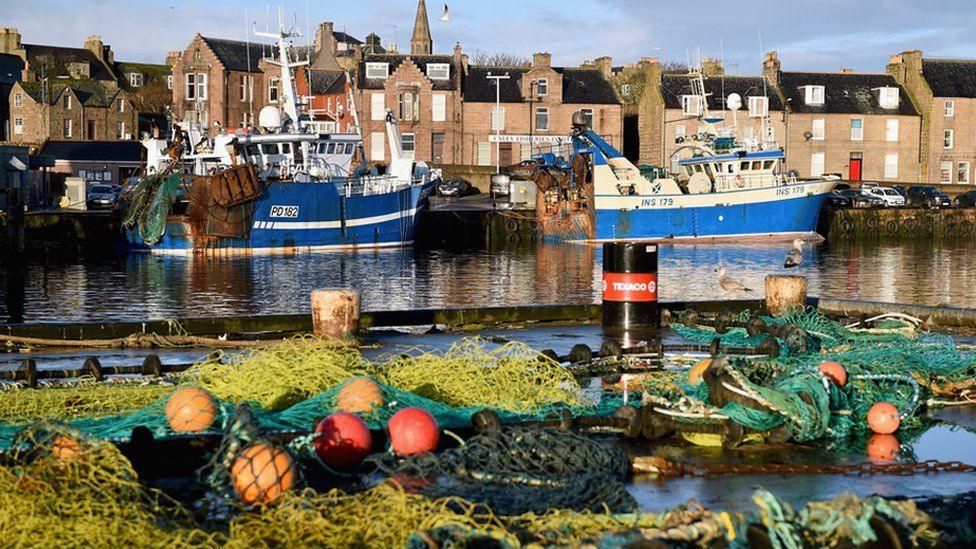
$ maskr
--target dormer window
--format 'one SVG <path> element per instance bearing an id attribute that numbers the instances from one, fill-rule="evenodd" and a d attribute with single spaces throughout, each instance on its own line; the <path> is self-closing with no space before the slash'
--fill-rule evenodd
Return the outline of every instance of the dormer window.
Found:
<path id="1" fill-rule="evenodd" d="M 63 108 L 69 111 L 72 107 L 72 99 L 71 95 L 66 92 L 64 96 L 63 103 Z"/>
<path id="2" fill-rule="evenodd" d="M 895 87 L 883 87 L 878 89 L 879 94 L 878 99 L 880 107 L 887 109 L 894 109 L 898 107 L 900 102 L 899 89 Z"/>
<path id="3" fill-rule="evenodd" d="M 681 95 L 682 113 L 687 116 L 699 116 L 701 113 L 701 102 L 699 97 L 694 95 Z"/>
<path id="4" fill-rule="evenodd" d="M 374 62 L 372 63 L 366 63 L 366 79 L 386 79 L 389 75 L 389 63 L 380 63 Z"/>
<path id="5" fill-rule="evenodd" d="M 752 96 L 748 98 L 749 112 L 749 117 L 760 118 L 766 117 L 768 113 L 768 98 L 760 96 Z"/>
<path id="6" fill-rule="evenodd" d="M 143 84 L 143 75 L 139 73 L 130 73 L 130 83 L 131 87 L 141 87 Z"/>
<path id="7" fill-rule="evenodd" d="M 450 77 L 450 64 L 446 63 L 429 63 L 426 67 L 426 73 L 428 78 L 432 80 L 448 80 Z"/>
<path id="8" fill-rule="evenodd" d="M 824 106 L 825 90 L 824 86 L 817 86 L 811 85 L 809 86 L 803 86 L 804 92 L 804 103 L 811 106 Z"/>

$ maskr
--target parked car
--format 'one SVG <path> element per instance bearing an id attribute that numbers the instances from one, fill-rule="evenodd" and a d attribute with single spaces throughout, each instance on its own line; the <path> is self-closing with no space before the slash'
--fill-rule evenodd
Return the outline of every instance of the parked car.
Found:
<path id="1" fill-rule="evenodd" d="M 846 183 L 837 183 L 834 188 L 835 191 L 839 191 L 843 190 L 850 189 L 852 188 L 850 184 Z"/>
<path id="2" fill-rule="evenodd" d="M 908 203 L 910 206 L 930 208 L 935 208 L 950 207 L 952 203 L 949 198 L 933 185 L 923 185 L 921 186 L 913 186 L 908 189 Z"/>
<path id="3" fill-rule="evenodd" d="M 898 192 L 902 197 L 906 199 L 906 204 L 907 202 L 907 188 L 901 185 L 895 185 L 891 187 L 891 188 Z"/>
<path id="4" fill-rule="evenodd" d="M 861 190 L 871 195 L 882 199 L 887 207 L 897 207 L 904 206 L 906 202 L 905 198 L 892 188 L 879 186 L 875 185 Z"/>
<path id="5" fill-rule="evenodd" d="M 866 190 L 880 187 L 880 185 L 876 182 L 872 182 L 868 181 L 866 182 L 862 182 L 860 186 L 860 188 Z"/>
<path id="6" fill-rule="evenodd" d="M 87 208 L 92 209 L 110 209 L 114 207 L 117 199 L 121 192 L 121 188 L 117 186 L 102 184 L 98 184 L 92 186 L 88 191 L 86 199 Z"/>
<path id="7" fill-rule="evenodd" d="M 477 193 L 478 191 L 470 182 L 462 178 L 456 178 L 441 181 L 438 185 L 437 190 L 437 195 L 445 197 L 462 197 Z"/>
<path id="8" fill-rule="evenodd" d="M 825 198 L 824 204 L 828 207 L 836 209 L 848 208 L 852 207 L 852 200 L 848 197 L 842 195 L 841 191 L 835 190 L 827 194 Z"/>
<path id="9" fill-rule="evenodd" d="M 512 178 L 509 174 L 501 173 L 491 174 L 490 181 L 490 191 L 493 197 L 498 196 L 509 196 L 511 192 L 511 184 Z"/>
<path id="10" fill-rule="evenodd" d="M 962 208 L 971 208 L 976 207 L 976 190 L 972 190 L 974 191 L 969 191 L 958 196 L 954 199 L 954 206 Z"/>
<path id="11" fill-rule="evenodd" d="M 839 195 L 850 200 L 852 207 L 861 208 L 884 207 L 885 203 L 882 199 L 872 195 L 866 191 L 859 189 L 844 189 L 840 191 L 837 191 Z"/>

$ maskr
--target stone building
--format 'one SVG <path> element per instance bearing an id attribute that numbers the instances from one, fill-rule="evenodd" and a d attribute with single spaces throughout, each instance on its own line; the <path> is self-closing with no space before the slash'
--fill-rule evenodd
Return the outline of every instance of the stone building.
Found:
<path id="1" fill-rule="evenodd" d="M 465 78 L 463 93 L 463 131 L 460 163 L 476 165 L 509 165 L 529 158 L 541 148 L 569 142 L 572 126 L 572 115 L 581 110 L 591 128 L 613 146 L 620 148 L 623 136 L 623 116 L 621 103 L 611 83 L 611 58 L 599 58 L 594 66 L 582 68 L 552 67 L 550 53 L 535 53 L 530 67 L 470 67 Z"/>
<path id="2" fill-rule="evenodd" d="M 308 104 L 306 111 L 310 118 L 312 126 L 317 131 L 321 133 L 356 131 L 355 120 L 350 102 L 350 89 L 345 72 L 341 70 L 318 70 L 310 68 L 306 70 L 299 70 L 296 74 L 296 88 L 299 96 L 307 98 Z"/>
<path id="3" fill-rule="evenodd" d="M 782 71 L 776 53 L 769 51 L 764 64 L 765 75 L 774 86 L 787 111 L 785 140 L 779 139 L 786 155 L 786 166 L 804 178 L 815 177 L 825 174 L 838 174 L 843 180 L 856 181 L 868 180 L 889 183 L 915 184 L 923 181 L 919 162 L 921 118 L 903 88 L 889 74 L 873 74 L 844 71 L 839 73 Z"/>
<path id="4" fill-rule="evenodd" d="M 955 184 L 976 184 L 976 175 L 972 174 L 976 166 L 976 59 L 924 58 L 922 52 L 915 50 L 893 55 L 886 70 L 903 87 L 922 118 L 921 139 L 922 147 L 920 152 L 923 181 L 930 183 Z"/>
<path id="5" fill-rule="evenodd" d="M 0 54 L 0 141 L 8 141 L 11 135 L 10 106 L 10 93 L 14 84 L 20 81 L 22 72 L 24 65 L 22 59 L 16 55 L 8 54 Z"/>

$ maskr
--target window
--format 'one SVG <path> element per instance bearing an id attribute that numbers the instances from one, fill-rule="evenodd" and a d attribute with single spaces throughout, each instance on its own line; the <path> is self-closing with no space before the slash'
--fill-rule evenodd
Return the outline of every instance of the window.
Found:
<path id="1" fill-rule="evenodd" d="M 64 94 L 63 103 L 63 105 L 64 109 L 69 110 L 72 108 L 72 97 L 68 91 L 66 90 Z"/>
<path id="2" fill-rule="evenodd" d="M 123 99 L 119 98 L 116 102 L 116 107 L 118 112 L 124 112 L 125 110 L 125 104 Z"/>
<path id="3" fill-rule="evenodd" d="M 13 120 L 13 134 L 19 135 L 23 133 L 23 118 L 19 117 L 15 117 Z"/>
<path id="4" fill-rule="evenodd" d="M 272 103 L 277 103 L 279 100 L 279 89 L 280 79 L 276 77 L 269 78 L 268 91 L 268 101 Z"/>
<path id="5" fill-rule="evenodd" d="M 415 121 L 419 120 L 419 95 L 415 92 L 406 92 L 398 95 L 398 101 L 399 119 L 407 121 Z"/>
<path id="6" fill-rule="evenodd" d="M 167 89 L 172 89 L 173 85 L 173 76 L 171 75 L 167 75 L 166 80 Z"/>
<path id="7" fill-rule="evenodd" d="M 21 107 L 22 105 L 22 96 L 19 92 L 14 95 L 13 107 Z"/>
<path id="8" fill-rule="evenodd" d="M 954 130 L 950 129 L 944 129 L 944 138 L 943 143 L 944 149 L 952 149 L 954 146 Z"/>
<path id="9" fill-rule="evenodd" d="M 886 141 L 892 142 L 896 142 L 900 139 L 898 137 L 899 129 L 899 119 L 887 119 L 886 122 Z"/>
<path id="10" fill-rule="evenodd" d="M 825 100 L 825 90 L 824 86 L 805 86 L 805 104 L 813 106 L 820 106 L 824 104 Z"/>
<path id="11" fill-rule="evenodd" d="M 446 94 L 442 93 L 434 93 L 432 96 L 432 121 L 437 122 L 442 122 L 446 120 Z"/>
<path id="12" fill-rule="evenodd" d="M 941 161 L 940 164 L 940 183 L 952 183 L 952 161 Z"/>
<path id="13" fill-rule="evenodd" d="M 549 108 L 537 108 L 535 114 L 535 129 L 539 131 L 549 131 Z"/>
<path id="14" fill-rule="evenodd" d="M 771 125 L 766 125 L 766 138 L 767 142 L 774 143 L 776 139 L 775 136 L 775 128 Z"/>
<path id="15" fill-rule="evenodd" d="M 864 136 L 863 125 L 863 119 L 859 118 L 852 118 L 850 122 L 851 138 L 852 141 L 862 141 Z"/>
<path id="16" fill-rule="evenodd" d="M 185 99 L 190 100 L 196 99 L 196 73 L 189 73 L 185 75 Z"/>
<path id="17" fill-rule="evenodd" d="M 185 99 L 190 100 L 207 100 L 207 73 L 189 73 L 185 75 Z"/>
<path id="18" fill-rule="evenodd" d="M 674 131 L 675 138 L 676 140 L 680 138 L 684 139 L 686 135 L 686 126 L 682 125 L 676 125 Z"/>
<path id="19" fill-rule="evenodd" d="M 476 164 L 480 166 L 486 166 L 490 165 L 490 142 L 477 142 L 477 155 Z"/>
<path id="20" fill-rule="evenodd" d="M 385 136 L 383 132 L 374 132 L 371 134 L 370 149 L 370 160 L 375 161 L 384 161 L 385 157 Z"/>
<path id="21" fill-rule="evenodd" d="M 141 87 L 143 84 L 143 75 L 139 73 L 132 73 L 129 75 L 130 81 L 130 85 L 133 87 Z"/>
<path id="22" fill-rule="evenodd" d="M 954 101 L 952 100 L 945 101 L 944 112 L 945 117 L 954 117 Z"/>
<path id="23" fill-rule="evenodd" d="M 885 154 L 884 177 L 888 179 L 896 179 L 898 176 L 898 171 L 899 155 L 896 153 Z"/>
<path id="24" fill-rule="evenodd" d="M 593 109 L 581 109 L 582 119 L 588 129 L 593 129 Z"/>
<path id="25" fill-rule="evenodd" d="M 548 79 L 544 78 L 536 79 L 536 88 L 538 96 L 548 96 Z"/>
<path id="26" fill-rule="evenodd" d="M 366 63 L 366 78 L 371 79 L 386 79 L 389 75 L 389 63 Z"/>
<path id="27" fill-rule="evenodd" d="M 970 162 L 959 162 L 957 165 L 957 183 L 964 184 L 968 184 L 970 180 Z"/>
<path id="28" fill-rule="evenodd" d="M 699 116 L 701 109 L 701 102 L 699 96 L 687 95 L 681 96 L 682 104 L 682 113 L 687 116 Z"/>
<path id="29" fill-rule="evenodd" d="M 67 118 L 63 120 L 63 138 L 72 138 L 72 120 Z"/>
<path id="30" fill-rule="evenodd" d="M 768 113 L 768 97 L 763 97 L 753 96 L 748 98 L 749 112 L 749 117 L 760 118 L 765 117 Z"/>
<path id="31" fill-rule="evenodd" d="M 625 98 L 630 98 L 632 94 L 632 85 L 630 84 L 625 84 L 621 85 L 621 95 Z"/>
<path id="32" fill-rule="evenodd" d="M 429 79 L 434 80 L 448 80 L 450 77 L 450 64 L 446 63 L 429 63 L 426 68 L 426 72 Z"/>
<path id="33" fill-rule="evenodd" d="M 825 119 L 821 118 L 817 118 L 812 120 L 812 127 L 811 131 L 813 140 L 824 140 L 825 124 Z"/>
<path id="34" fill-rule="evenodd" d="M 239 89 L 240 91 L 240 102 L 248 102 L 253 100 L 253 75 L 244 75 L 240 77 Z"/>
<path id="35" fill-rule="evenodd" d="M 385 93 L 380 92 L 378 93 L 372 93 L 370 97 L 371 101 L 371 119 L 375 121 L 380 121 L 385 120 L 386 115 L 385 102 Z"/>
<path id="36" fill-rule="evenodd" d="M 125 123 L 123 122 L 118 122 L 116 128 L 116 138 L 120 140 L 125 138 Z"/>
<path id="37" fill-rule="evenodd" d="M 879 104 L 882 108 L 889 109 L 897 108 L 899 104 L 899 89 L 894 87 L 883 87 L 879 89 Z"/>
<path id="38" fill-rule="evenodd" d="M 415 159 L 415 134 L 411 133 L 405 133 L 401 135 L 401 145 L 403 153 L 405 158 L 411 159 Z"/>
<path id="39" fill-rule="evenodd" d="M 811 154 L 811 177 L 820 177 L 824 174 L 825 157 L 823 152 L 816 152 Z"/>
<path id="40" fill-rule="evenodd" d="M 497 106 L 491 106 L 491 131 L 503 131 L 505 128 L 505 107 Z"/>

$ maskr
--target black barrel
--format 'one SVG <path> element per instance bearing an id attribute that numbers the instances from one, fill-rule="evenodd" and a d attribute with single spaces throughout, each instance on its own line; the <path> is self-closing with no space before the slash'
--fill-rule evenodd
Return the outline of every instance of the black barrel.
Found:
<path id="1" fill-rule="evenodd" d="M 608 242 L 603 244 L 603 300 L 602 323 L 604 328 L 629 330 L 638 329 L 651 329 L 660 327 L 660 309 L 658 299 L 658 247 L 654 244 L 635 242 Z"/>

